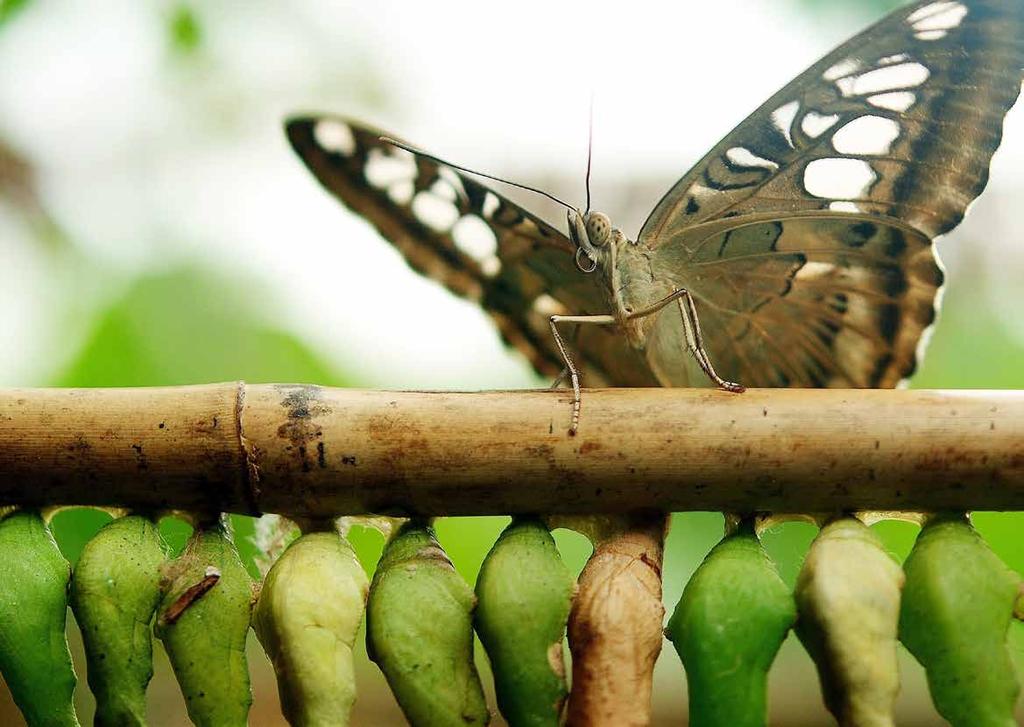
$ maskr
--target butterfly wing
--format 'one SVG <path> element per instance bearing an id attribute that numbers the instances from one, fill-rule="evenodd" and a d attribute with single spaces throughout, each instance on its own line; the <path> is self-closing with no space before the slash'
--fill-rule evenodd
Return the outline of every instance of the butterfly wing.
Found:
<path id="1" fill-rule="evenodd" d="M 919 338 L 934 315 L 931 310 L 943 277 L 930 246 L 931 239 L 954 228 L 987 182 L 990 159 L 1001 141 L 1003 118 L 1019 95 L 1024 64 L 1024 4 L 1019 0 L 926 0 L 897 11 L 816 63 L 736 128 L 666 194 L 645 224 L 638 242 L 652 250 L 652 266 L 675 286 L 687 287 L 696 295 L 707 347 L 721 375 L 749 384 L 808 386 L 891 386 L 914 371 Z M 846 310 L 839 310 L 829 289 L 850 296 Z M 663 330 L 652 346 L 663 349 L 671 337 Z M 884 253 L 898 240 L 906 247 L 898 256 Z"/>
<path id="2" fill-rule="evenodd" d="M 558 313 L 589 314 L 607 313 L 608 303 L 595 278 L 580 274 L 574 263 L 575 246 L 558 230 L 477 181 L 449 167 L 380 141 L 381 131 L 335 116 L 295 117 L 285 124 L 290 143 L 323 186 L 353 211 L 365 218 L 398 249 L 412 269 L 445 285 L 450 291 L 480 304 L 493 317 L 505 341 L 522 352 L 540 373 L 554 377 L 564 366 L 548 327 L 548 316 Z M 610 329 L 592 326 L 580 329 L 572 345 L 594 381 L 639 386 L 656 384 L 643 360 L 621 335 Z"/>
<path id="3" fill-rule="evenodd" d="M 783 386 L 878 388 L 893 387 L 914 370 L 919 340 L 935 319 L 935 298 L 944 278 L 928 237 L 906 226 L 884 224 L 872 216 L 799 214 L 748 218 L 743 226 L 701 225 L 706 237 L 695 250 L 667 245 L 653 261 L 654 276 L 673 278 L 695 294 L 706 346 L 719 373 L 750 386 L 772 387 Z M 648 337 L 648 357 L 662 382 L 673 385 L 701 384 L 705 378 L 679 362 L 682 331 L 670 308 L 658 316 Z"/>

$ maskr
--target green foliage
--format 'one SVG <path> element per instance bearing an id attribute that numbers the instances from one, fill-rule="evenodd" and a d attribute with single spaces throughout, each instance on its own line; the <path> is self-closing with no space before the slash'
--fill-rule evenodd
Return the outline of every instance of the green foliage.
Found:
<path id="1" fill-rule="evenodd" d="M 7 22 L 26 6 L 29 4 L 29 0 L 0 0 L 0 26 Z"/>
<path id="2" fill-rule="evenodd" d="M 177 385 L 223 381 L 317 383 L 327 385 L 345 385 L 347 380 L 329 367 L 294 336 L 267 322 L 269 311 L 260 309 L 256 297 L 262 292 L 245 287 L 245 281 L 229 280 L 196 268 L 185 268 L 140 279 L 100 314 L 82 349 L 53 384 L 59 386 L 132 386 Z"/>
<path id="3" fill-rule="evenodd" d="M 168 33 L 172 49 L 181 54 L 190 54 L 199 49 L 203 40 L 202 28 L 195 13 L 188 5 L 178 4 L 171 12 L 168 24 Z"/>
<path id="4" fill-rule="evenodd" d="M 54 515 L 50 523 L 51 530 L 58 545 L 65 558 L 74 566 L 77 562 L 85 546 L 99 530 L 104 525 L 112 520 L 109 513 L 100 510 L 89 508 L 69 508 L 58 512 Z"/>
<path id="5" fill-rule="evenodd" d="M 940 388 L 1024 389 L 1024 340 L 1012 333 L 993 309 L 990 297 L 978 295 L 977 289 L 972 289 L 972 279 L 953 280 L 943 303 L 936 335 L 928 348 L 923 365 L 911 382 L 914 389 Z"/>

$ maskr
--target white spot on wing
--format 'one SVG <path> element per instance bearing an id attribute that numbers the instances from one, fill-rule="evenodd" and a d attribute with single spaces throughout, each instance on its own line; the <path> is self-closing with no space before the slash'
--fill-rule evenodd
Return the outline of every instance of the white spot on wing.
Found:
<path id="1" fill-rule="evenodd" d="M 479 265 L 482 273 L 488 277 L 494 277 L 500 273 L 502 266 L 501 261 L 497 256 L 497 237 L 492 228 L 482 219 L 475 215 L 465 215 L 458 220 L 452 229 L 452 235 L 457 249 L 475 260 Z"/>
<path id="2" fill-rule="evenodd" d="M 464 198 L 467 196 L 462 180 L 456 172 L 446 166 L 441 166 L 438 170 L 439 177 L 450 185 L 457 195 Z"/>
<path id="3" fill-rule="evenodd" d="M 348 125 L 336 119 L 325 119 L 316 122 L 313 128 L 313 135 L 316 143 L 327 151 L 341 154 L 345 156 L 351 156 L 355 151 L 356 145 L 354 135 Z"/>
<path id="4" fill-rule="evenodd" d="M 890 119 L 877 116 L 867 115 L 856 118 L 846 124 L 835 133 L 832 138 L 833 147 L 841 154 L 860 155 L 878 155 L 887 154 L 900 134 L 900 127 L 898 123 Z"/>
<path id="5" fill-rule="evenodd" d="M 390 153 L 385 153 L 382 149 L 374 148 L 369 151 L 364 174 L 369 184 L 380 189 L 387 189 L 396 183 L 413 179 L 416 173 L 416 168 L 413 155 L 403 150 L 395 150 Z"/>
<path id="6" fill-rule="evenodd" d="M 482 207 L 483 216 L 487 219 L 491 219 L 493 215 L 501 206 L 501 201 L 496 195 L 488 191 L 485 195 L 484 201 Z"/>
<path id="7" fill-rule="evenodd" d="M 860 60 L 847 58 L 841 61 L 824 72 L 823 78 L 828 81 L 836 81 L 841 78 L 848 76 L 855 73 L 861 68 Z"/>
<path id="8" fill-rule="evenodd" d="M 778 108 L 772 112 L 771 117 L 773 123 L 785 136 L 791 148 L 793 144 L 791 133 L 792 126 L 800 107 L 799 101 L 792 101 Z"/>
<path id="9" fill-rule="evenodd" d="M 456 207 L 449 202 L 429 192 L 418 192 L 412 200 L 412 210 L 417 219 L 427 227 L 437 232 L 448 232 L 459 219 L 459 212 Z"/>
<path id="10" fill-rule="evenodd" d="M 495 277 L 500 273 L 502 265 L 500 260 L 496 255 L 480 261 L 481 272 L 487 277 Z"/>
<path id="11" fill-rule="evenodd" d="M 811 111 L 804 116 L 801 123 L 801 128 L 803 132 L 812 138 L 816 138 L 834 126 L 840 118 L 838 114 L 823 115 L 813 111 Z"/>
<path id="12" fill-rule="evenodd" d="M 431 187 L 431 191 L 434 195 L 451 202 L 455 202 L 457 198 L 456 190 L 445 180 L 441 179 L 437 179 Z"/>
<path id="13" fill-rule="evenodd" d="M 452 234 L 457 248 L 461 251 L 479 262 L 494 256 L 497 251 L 497 239 L 493 230 L 486 222 L 476 215 L 463 215 L 455 224 L 452 230 Z"/>
<path id="14" fill-rule="evenodd" d="M 958 4 L 957 0 L 936 0 L 938 1 L 922 6 L 916 10 L 907 17 L 907 22 L 912 25 L 926 18 L 935 13 L 940 13 Z"/>
<path id="15" fill-rule="evenodd" d="M 934 30 L 930 31 L 925 31 L 915 34 L 915 37 L 920 40 L 929 41 L 941 40 L 947 36 L 948 32 L 944 30 Z"/>
<path id="16" fill-rule="evenodd" d="M 842 78 L 835 82 L 844 96 L 858 96 L 882 93 L 887 91 L 900 90 L 919 86 L 927 80 L 930 74 L 926 66 L 918 63 L 911 62 L 875 69 L 853 77 Z"/>
<path id="17" fill-rule="evenodd" d="M 536 297 L 532 305 L 533 311 L 546 318 L 548 318 L 553 315 L 563 315 L 569 312 L 558 300 L 547 294 L 542 293 Z"/>
<path id="18" fill-rule="evenodd" d="M 905 112 L 911 108 L 916 101 L 916 96 L 913 92 L 905 91 L 898 91 L 888 93 L 873 95 L 867 99 L 869 103 L 878 108 L 899 112 Z"/>
<path id="19" fill-rule="evenodd" d="M 804 173 L 804 187 L 811 195 L 828 199 L 856 199 L 864 196 L 877 179 L 877 175 L 868 163 L 860 159 L 827 158 L 815 160 L 808 164 Z"/>
<path id="20" fill-rule="evenodd" d="M 795 276 L 796 280 L 814 280 L 827 277 L 837 270 L 835 264 L 812 261 L 805 263 Z"/>
<path id="21" fill-rule="evenodd" d="M 780 166 L 775 162 L 758 156 L 749 150 L 743 147 L 733 147 L 726 151 L 726 156 L 731 163 L 744 167 L 754 167 L 775 170 Z"/>
<path id="22" fill-rule="evenodd" d="M 399 182 L 394 184 L 388 188 L 388 196 L 393 202 L 399 205 L 408 205 L 412 199 L 414 192 L 414 183 L 410 180 Z"/>
<path id="23" fill-rule="evenodd" d="M 909 60 L 909 56 L 905 53 L 901 53 L 899 54 L 891 55 L 884 57 L 879 60 L 877 65 L 882 66 L 886 66 L 904 62 Z"/>
<path id="24" fill-rule="evenodd" d="M 959 26 L 968 13 L 968 8 L 960 2 L 937 2 L 919 9 L 908 18 L 915 31 L 921 32 L 942 31 L 949 31 Z"/>
<path id="25" fill-rule="evenodd" d="M 856 203 L 849 201 L 835 201 L 829 204 L 829 211 L 852 213 L 859 213 L 862 211 Z"/>

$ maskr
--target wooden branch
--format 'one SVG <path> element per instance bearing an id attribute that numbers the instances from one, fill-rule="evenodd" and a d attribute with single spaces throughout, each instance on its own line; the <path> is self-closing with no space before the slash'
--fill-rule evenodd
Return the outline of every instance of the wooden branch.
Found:
<path id="1" fill-rule="evenodd" d="M 375 512 L 432 515 L 619 512 L 634 509 L 820 512 L 847 509 L 900 510 L 1024 510 L 1024 392 L 985 392 L 753 390 L 737 395 L 708 390 L 620 389 L 585 391 L 580 435 L 569 438 L 570 395 L 563 391 L 456 393 L 378 392 L 289 385 L 230 384 L 173 388 L 68 390 L 50 389 L 0 390 L 0 504 L 69 504 L 284 514 L 309 518 Z"/>

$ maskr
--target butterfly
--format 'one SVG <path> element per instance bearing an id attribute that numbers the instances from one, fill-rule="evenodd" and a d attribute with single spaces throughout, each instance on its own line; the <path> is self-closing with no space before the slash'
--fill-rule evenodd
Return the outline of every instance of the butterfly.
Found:
<path id="1" fill-rule="evenodd" d="M 936 314 L 944 273 L 932 241 L 956 227 L 987 184 L 990 160 L 1001 141 L 1004 117 L 1019 95 L 1024 65 L 1024 2 L 1020 0 L 924 0 L 895 11 L 815 63 L 736 127 L 662 197 L 634 240 L 615 228 L 604 214 L 567 205 L 567 235 L 456 167 L 385 138 L 382 132 L 348 119 L 327 115 L 293 117 L 285 123 L 290 144 L 321 183 L 395 245 L 412 268 L 481 305 L 491 315 L 505 341 L 522 352 L 542 375 L 570 373 L 575 395 L 571 434 L 579 422 L 578 361 L 592 383 L 620 386 L 696 386 L 710 382 L 737 392 L 745 386 L 871 388 L 894 387 L 914 373 Z M 572 323 L 572 336 L 559 332 Z"/>

